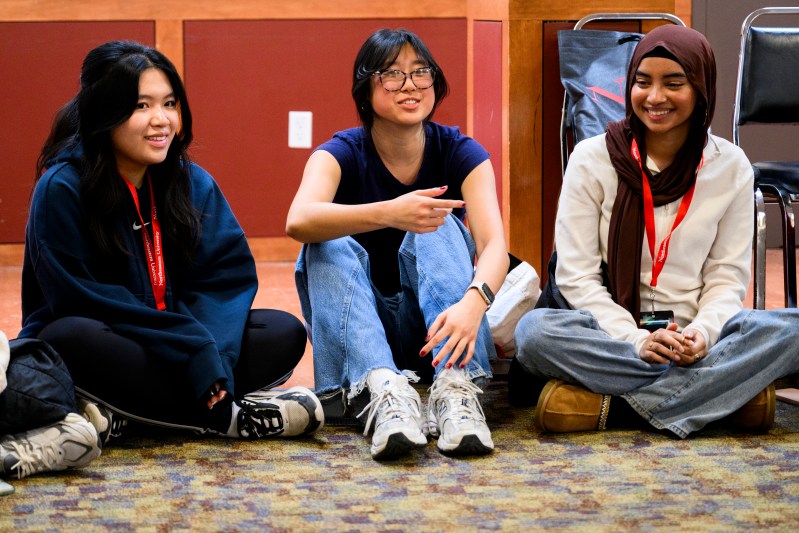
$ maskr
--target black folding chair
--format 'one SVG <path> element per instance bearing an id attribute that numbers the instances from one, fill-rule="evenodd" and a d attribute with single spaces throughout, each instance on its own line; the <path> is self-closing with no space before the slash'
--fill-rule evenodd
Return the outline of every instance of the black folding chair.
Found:
<path id="1" fill-rule="evenodd" d="M 799 15 L 799 7 L 767 7 L 751 12 L 742 24 L 733 126 L 733 142 L 740 146 L 739 127 L 748 124 L 768 124 L 772 125 L 799 124 L 799 29 L 796 25 L 799 17 L 780 17 L 780 23 L 793 22 L 794 26 L 776 28 L 754 26 L 755 19 L 764 15 Z M 766 268 L 765 260 L 766 220 L 764 195 L 775 200 L 779 204 L 782 216 L 782 234 L 784 277 L 785 307 L 797 307 L 795 223 L 792 201 L 799 199 L 799 161 L 795 160 L 753 162 L 755 178 L 755 214 L 756 228 L 754 240 L 755 255 L 754 264 L 754 308 L 765 309 L 765 290 Z"/>

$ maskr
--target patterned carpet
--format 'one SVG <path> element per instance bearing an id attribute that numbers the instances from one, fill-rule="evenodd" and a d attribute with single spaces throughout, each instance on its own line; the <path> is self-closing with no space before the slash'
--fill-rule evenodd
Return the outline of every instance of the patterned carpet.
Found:
<path id="1" fill-rule="evenodd" d="M 510 407 L 504 382 L 490 385 L 485 404 L 497 449 L 487 458 L 454 459 L 439 455 L 433 440 L 423 452 L 403 460 L 378 464 L 370 458 L 368 440 L 354 427 L 326 427 L 314 438 L 305 440 L 245 442 L 221 440 L 184 440 L 185 434 L 143 435 L 122 439 L 88 467 L 77 471 L 10 481 L 16 493 L 0 498 L 0 531 L 311 531 L 521 531 L 558 529 L 602 531 L 646 531 L 655 530 L 724 531 L 744 530 L 795 531 L 799 516 L 799 407 L 778 402 L 776 426 L 765 435 L 742 435 L 716 430 L 682 441 L 654 432 L 612 431 L 599 434 L 545 435 L 532 428 L 532 410 Z"/>

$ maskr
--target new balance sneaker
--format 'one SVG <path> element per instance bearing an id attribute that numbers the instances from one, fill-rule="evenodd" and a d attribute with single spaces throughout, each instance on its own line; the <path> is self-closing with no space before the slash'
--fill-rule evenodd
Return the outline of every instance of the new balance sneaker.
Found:
<path id="1" fill-rule="evenodd" d="M 324 415 L 321 403 L 315 394 L 307 388 L 297 386 L 286 389 L 259 390 L 245 395 L 239 402 L 240 411 L 237 416 L 238 432 L 241 437 L 249 439 L 278 436 L 285 437 L 293 437 L 310 435 L 324 426 Z"/>
<path id="2" fill-rule="evenodd" d="M 371 402 L 356 416 L 360 417 L 364 412 L 369 411 L 364 432 L 366 437 L 374 421 L 374 432 L 372 437 L 371 454 L 373 458 L 378 460 L 395 458 L 404 454 L 413 449 L 426 447 L 427 443 L 422 415 L 421 400 L 418 393 L 409 383 L 407 377 L 395 374 L 391 379 L 387 380 L 378 391 L 370 390 Z"/>
<path id="3" fill-rule="evenodd" d="M 482 454 L 490 453 L 494 447 L 490 432 L 485 420 L 485 416 L 477 396 L 483 391 L 468 379 L 464 371 L 457 369 L 445 369 L 439 373 L 431 388 L 428 403 L 428 429 L 431 436 L 438 437 L 438 448 L 442 453 L 455 455 Z"/>
<path id="4" fill-rule="evenodd" d="M 101 454 L 101 449 L 97 432 L 93 425 L 77 413 L 69 413 L 61 422 L 15 435 L 6 436 L 0 439 L 0 476 L 15 476 L 19 478 L 42 472 L 63 470 L 72 467 L 83 467 Z"/>
<path id="5" fill-rule="evenodd" d="M 82 397 L 77 397 L 77 405 L 81 415 L 91 423 L 95 427 L 100 439 L 101 446 L 105 446 L 111 438 L 117 438 L 121 437 L 124 429 L 128 424 L 128 420 L 113 412 L 102 404 L 95 403 Z"/>

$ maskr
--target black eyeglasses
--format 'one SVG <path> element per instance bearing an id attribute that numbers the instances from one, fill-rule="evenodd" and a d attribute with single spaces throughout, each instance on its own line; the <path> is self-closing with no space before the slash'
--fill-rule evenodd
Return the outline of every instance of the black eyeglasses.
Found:
<path id="1" fill-rule="evenodd" d="M 378 71 L 373 74 L 379 78 L 382 87 L 387 91 L 392 92 L 400 91 L 405 84 L 406 80 L 409 76 L 413 84 L 418 90 L 430 88 L 433 84 L 435 72 L 434 67 L 424 67 L 416 69 L 409 73 L 404 72 L 396 69 L 383 71 Z"/>

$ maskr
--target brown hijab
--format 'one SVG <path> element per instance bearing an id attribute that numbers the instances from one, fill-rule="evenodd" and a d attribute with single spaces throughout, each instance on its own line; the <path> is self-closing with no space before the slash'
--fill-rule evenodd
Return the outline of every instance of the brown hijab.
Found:
<path id="1" fill-rule="evenodd" d="M 641 299 L 639 292 L 642 246 L 645 234 L 643 212 L 641 169 L 630 153 L 631 140 L 635 138 L 640 150 L 642 163 L 651 187 L 655 207 L 677 200 L 688 191 L 695 181 L 695 172 L 701 158 L 715 106 L 716 65 L 712 49 L 703 35 L 695 30 L 675 25 L 663 25 L 654 29 L 642 38 L 635 50 L 628 69 L 626 87 L 626 118 L 608 125 L 606 142 L 611 161 L 619 177 L 617 195 L 612 211 L 609 230 L 608 260 L 609 291 L 615 302 L 624 307 L 638 320 L 640 315 Z M 680 63 L 697 94 L 696 105 L 688 138 L 670 165 L 656 176 L 652 175 L 646 167 L 645 127 L 633 112 L 630 100 L 631 91 L 640 62 L 647 56 L 666 57 Z"/>

